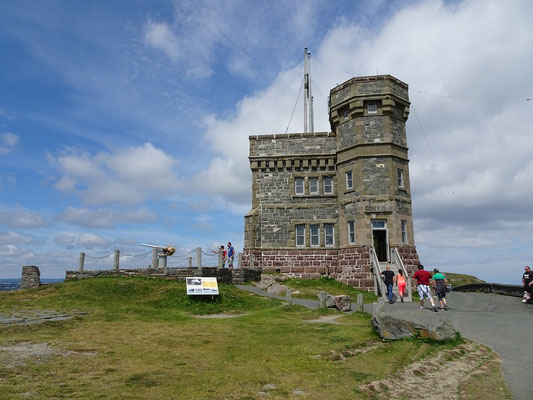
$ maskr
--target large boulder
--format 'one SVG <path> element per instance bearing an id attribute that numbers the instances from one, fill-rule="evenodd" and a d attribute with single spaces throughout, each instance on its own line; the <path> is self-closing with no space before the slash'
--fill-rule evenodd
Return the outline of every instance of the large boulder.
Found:
<path id="1" fill-rule="evenodd" d="M 350 296 L 346 295 L 338 295 L 340 296 L 335 296 L 335 305 L 337 309 L 338 310 L 344 312 L 350 311 L 351 307 L 351 300 Z"/>
<path id="2" fill-rule="evenodd" d="M 456 335 L 456 330 L 452 323 L 445 317 L 444 313 L 435 313 L 428 310 L 404 310 L 398 309 L 390 310 L 384 310 L 382 306 L 378 306 L 374 308 L 372 324 L 382 339 L 393 340 L 397 340 L 408 337 L 410 338 L 414 337 L 427 338 L 437 340 L 453 339 Z"/>
<path id="3" fill-rule="evenodd" d="M 335 296 L 328 294 L 326 296 L 326 307 L 329 308 L 334 308 L 336 307 Z"/>
<path id="4" fill-rule="evenodd" d="M 280 296 L 281 295 L 285 294 L 289 288 L 286 285 L 274 284 L 272 285 L 271 285 L 267 288 L 267 292 L 271 294 Z"/>

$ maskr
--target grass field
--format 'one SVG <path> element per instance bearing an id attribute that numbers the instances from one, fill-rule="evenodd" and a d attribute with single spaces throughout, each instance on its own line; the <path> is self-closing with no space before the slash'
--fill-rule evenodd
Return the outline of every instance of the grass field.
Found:
<path id="1" fill-rule="evenodd" d="M 452 287 L 458 287 L 464 285 L 475 283 L 484 283 L 486 282 L 476 277 L 471 275 L 452 273 L 444 273 L 448 282 L 448 283 L 452 285 Z"/>
<path id="2" fill-rule="evenodd" d="M 219 285 L 221 295 L 215 301 L 188 297 L 183 282 L 137 278 L 100 278 L 44 286 L 39 289 L 0 293 L 0 311 L 8 313 L 27 309 L 84 310 L 90 313 L 71 320 L 31 325 L 0 327 L 0 398 L 5 399 L 33 398 L 38 399 L 64 398 L 117 399 L 341 399 L 377 397 L 360 389 L 366 384 L 396 374 L 415 360 L 455 348 L 456 343 L 438 345 L 417 341 L 381 342 L 371 327 L 369 314 L 340 315 L 333 323 L 315 321 L 338 313 L 331 311 L 312 311 L 243 292 L 231 285 Z M 30 349 L 32 345 L 44 345 L 49 352 L 21 355 L 9 350 L 17 346 Z M 496 363 L 496 373 L 490 376 L 488 385 L 501 385 L 501 371 Z M 219 318 L 197 318 L 214 315 Z"/>

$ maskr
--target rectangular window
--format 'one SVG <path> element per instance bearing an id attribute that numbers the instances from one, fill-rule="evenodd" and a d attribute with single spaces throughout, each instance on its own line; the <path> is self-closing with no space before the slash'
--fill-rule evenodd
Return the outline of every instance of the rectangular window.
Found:
<path id="1" fill-rule="evenodd" d="M 353 187 L 353 180 L 352 171 L 348 171 L 347 173 L 346 171 L 346 189 L 352 189 Z"/>
<path id="2" fill-rule="evenodd" d="M 320 244 L 319 238 L 319 234 L 320 228 L 319 230 L 319 225 L 310 225 L 310 240 L 311 246 L 319 246 Z"/>
<path id="3" fill-rule="evenodd" d="M 303 195 L 305 194 L 304 187 L 304 178 L 296 178 L 295 181 L 295 194 L 298 195 Z"/>
<path id="4" fill-rule="evenodd" d="M 333 178 L 331 177 L 324 177 L 323 180 L 323 190 L 324 194 L 332 194 L 333 192 Z"/>
<path id="5" fill-rule="evenodd" d="M 403 177 L 403 170 L 401 169 L 397 169 L 397 180 L 399 188 L 404 186 Z"/>
<path id="6" fill-rule="evenodd" d="M 394 109 L 394 116 L 398 118 L 402 118 L 403 116 L 403 106 L 399 105 L 396 105 Z"/>
<path id="7" fill-rule="evenodd" d="M 401 220 L 401 229 L 402 243 L 407 243 L 407 221 L 405 220 Z"/>
<path id="8" fill-rule="evenodd" d="M 325 242 L 325 246 L 333 246 L 334 244 L 334 225 L 332 224 L 325 224 L 324 227 Z"/>
<path id="9" fill-rule="evenodd" d="M 296 225 L 295 229 L 296 231 L 296 246 L 305 246 L 305 225 Z"/>
<path id="10" fill-rule="evenodd" d="M 372 220 L 372 229 L 385 229 L 386 227 L 386 221 L 384 220 Z"/>
<path id="11" fill-rule="evenodd" d="M 355 221 L 348 221 L 348 240 L 349 244 L 355 244 Z"/>
<path id="12" fill-rule="evenodd" d="M 377 113 L 377 103 L 375 102 L 369 102 L 367 105 L 367 111 L 369 114 L 376 113 Z"/>
<path id="13" fill-rule="evenodd" d="M 318 184 L 318 178 L 310 178 L 309 181 L 309 188 L 310 194 L 317 194 L 319 193 Z"/>

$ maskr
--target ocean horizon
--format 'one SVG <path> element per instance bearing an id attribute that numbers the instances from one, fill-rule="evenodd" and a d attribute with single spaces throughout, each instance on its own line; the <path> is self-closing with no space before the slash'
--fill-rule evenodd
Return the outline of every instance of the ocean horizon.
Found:
<path id="1" fill-rule="evenodd" d="M 0 279 L 0 292 L 18 290 L 20 286 L 20 278 L 16 279 L 9 279 L 3 278 L 5 279 Z M 59 283 L 64 281 L 64 278 L 57 278 L 53 279 L 49 278 L 45 278 L 41 279 L 41 284 Z"/>

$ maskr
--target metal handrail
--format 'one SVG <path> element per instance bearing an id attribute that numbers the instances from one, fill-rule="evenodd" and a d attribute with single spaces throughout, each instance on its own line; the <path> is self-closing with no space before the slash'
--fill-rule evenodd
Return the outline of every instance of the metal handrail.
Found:
<path id="1" fill-rule="evenodd" d="M 375 288 L 379 288 L 379 294 L 381 297 L 385 297 L 387 292 L 385 285 L 381 277 L 381 272 L 380 264 L 375 251 L 374 247 L 370 247 L 370 261 L 371 265 L 374 275 Z"/>

